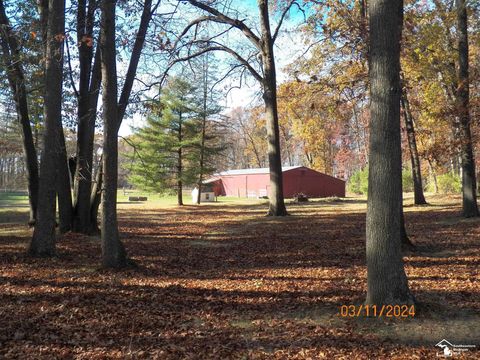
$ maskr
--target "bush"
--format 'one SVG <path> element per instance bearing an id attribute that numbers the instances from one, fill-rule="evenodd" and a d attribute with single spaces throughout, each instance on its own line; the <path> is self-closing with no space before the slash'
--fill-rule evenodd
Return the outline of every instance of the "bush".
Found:
<path id="1" fill-rule="evenodd" d="M 451 172 L 437 176 L 438 192 L 444 194 L 457 194 L 461 192 L 461 177 Z M 430 192 L 435 192 L 433 179 L 429 184 L 427 190 Z"/>
<path id="2" fill-rule="evenodd" d="M 352 193 L 366 195 L 368 190 L 368 167 L 363 168 L 365 169 L 355 171 L 348 180 L 347 187 L 348 191 Z"/>
<path id="3" fill-rule="evenodd" d="M 364 169 L 354 172 L 348 181 L 347 188 L 349 192 L 357 194 L 366 195 L 368 191 L 368 167 L 365 167 Z M 413 179 L 411 171 L 407 169 L 402 171 L 402 184 L 404 192 L 413 192 L 414 190 Z"/>
<path id="4" fill-rule="evenodd" d="M 403 170 L 402 171 L 402 184 L 403 192 L 413 192 L 414 190 L 414 186 L 413 177 L 411 169 L 405 169 Z"/>

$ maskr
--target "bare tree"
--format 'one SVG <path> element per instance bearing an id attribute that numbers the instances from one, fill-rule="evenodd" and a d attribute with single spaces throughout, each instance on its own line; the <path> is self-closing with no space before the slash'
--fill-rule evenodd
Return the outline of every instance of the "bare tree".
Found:
<path id="1" fill-rule="evenodd" d="M 409 290 L 401 253 L 401 241 L 403 221 L 402 204 L 400 119 L 400 98 L 401 94 L 400 77 L 400 47 L 403 13 L 403 0 L 371 0 L 369 4 L 370 22 L 370 57 L 369 68 L 371 100 L 370 108 L 371 112 L 367 224 L 366 236 L 367 270 L 367 304 L 400 304 L 413 303 L 414 299 Z"/>
<path id="2" fill-rule="evenodd" d="M 118 133 L 128 105 L 134 82 L 136 78 L 137 69 L 145 42 L 146 36 L 152 16 L 156 11 L 162 0 L 158 0 L 154 6 L 152 0 L 145 0 L 143 4 L 143 8 L 140 22 L 132 50 L 130 59 L 122 90 L 118 101 L 117 110 L 117 133 Z M 89 225 L 88 233 L 95 233 L 99 231 L 97 224 L 97 216 L 100 202 L 101 190 L 100 184 L 105 184 L 105 181 L 99 180 L 98 175 L 91 192 L 89 204 L 90 204 Z M 105 172 L 101 163 L 96 174 L 102 174 Z M 92 86 L 91 94 L 96 93 L 93 81 Z M 100 74 L 96 81 L 102 79 Z M 91 112 L 91 116 L 95 116 L 95 112 Z M 91 104 L 91 109 L 95 106 Z"/>
<path id="3" fill-rule="evenodd" d="M 115 18 L 116 0 L 101 0 L 101 27 L 100 38 L 102 90 L 104 131 L 104 144 L 101 168 L 97 171 L 103 175 L 102 184 L 102 220 L 101 227 L 102 249 L 102 266 L 118 268 L 127 266 L 127 256 L 123 245 L 119 237 L 116 207 L 117 193 L 118 159 L 118 134 L 129 100 L 149 24 L 153 14 L 160 4 L 160 0 L 152 8 L 152 0 L 145 0 L 139 27 L 133 47 L 125 80 L 118 102 L 117 97 L 118 88 L 117 81 L 115 35 Z M 91 209 L 98 210 L 98 187 L 95 186 L 90 201 Z M 94 222 L 95 214 L 91 213 L 90 221 Z"/>
<path id="4" fill-rule="evenodd" d="M 117 268 L 126 266 L 126 253 L 124 247 L 119 238 L 116 207 L 117 199 L 118 148 L 117 136 L 118 132 L 117 125 L 118 114 L 117 103 L 117 79 L 115 33 L 115 16 L 116 0 L 102 0 L 101 7 L 101 34 L 100 38 L 102 81 L 103 119 L 104 125 L 103 168 L 103 178 L 104 184 L 102 196 L 102 218 L 101 227 L 102 249 L 102 263 L 104 267 L 112 267 Z"/>
<path id="5" fill-rule="evenodd" d="M 208 112 L 208 106 L 207 102 L 208 98 L 208 89 L 209 73 L 208 52 L 205 57 L 202 58 L 202 77 L 202 92 L 201 131 L 200 149 L 199 164 L 199 172 L 197 186 L 198 192 L 196 201 L 197 205 L 201 203 L 202 187 L 204 174 L 205 160 L 205 152 L 206 132 Z"/>
<path id="6" fill-rule="evenodd" d="M 74 193 L 74 204 L 75 210 L 74 227 L 75 231 L 89 234 L 98 232 L 97 220 L 98 206 L 100 202 L 100 193 L 97 180 L 92 188 L 93 158 L 93 143 L 96 113 L 101 78 L 99 50 L 97 48 L 92 65 L 93 50 L 91 46 L 91 39 L 93 31 L 94 16 L 96 1 L 90 0 L 87 7 L 85 0 L 79 2 L 79 6 L 77 18 L 77 39 L 80 45 L 79 51 L 80 67 L 80 79 L 78 95 L 78 133 L 77 158 Z M 142 8 L 142 12 L 131 55 L 125 79 L 118 103 L 117 130 L 119 129 L 126 111 L 146 37 L 147 31 L 153 15 L 160 4 L 160 0 L 153 5 L 152 0 L 144 0 Z M 104 173 L 100 163 L 99 174 Z"/>
<path id="7" fill-rule="evenodd" d="M 73 205 L 74 209 L 73 226 L 73 231 L 84 233 L 91 233 L 90 220 L 90 197 L 92 184 L 93 162 L 93 144 L 96 114 L 101 78 L 99 48 L 95 51 L 94 57 L 93 37 L 95 14 L 98 1 L 92 0 L 79 0 L 77 10 L 77 40 L 79 55 L 79 81 L 77 95 L 77 114 L 78 122 L 76 160 L 76 165 L 74 179 L 74 198 Z"/>
<path id="8" fill-rule="evenodd" d="M 208 14 L 191 21 L 181 33 L 174 47 L 174 52 L 178 53 L 183 49 L 188 49 L 187 55 L 183 57 L 177 57 L 170 66 L 177 62 L 186 61 L 210 51 L 222 51 L 231 55 L 261 84 L 263 91 L 263 98 L 265 107 L 268 147 L 268 153 L 270 172 L 270 191 L 269 196 L 270 202 L 268 214 L 274 216 L 282 216 L 287 215 L 283 194 L 283 182 L 277 104 L 276 72 L 273 46 L 277 38 L 285 17 L 293 6 L 298 4 L 293 0 L 287 2 L 281 14 L 277 25 L 274 31 L 271 30 L 268 0 L 258 0 L 258 7 L 260 23 L 260 34 L 255 33 L 254 29 L 246 25 L 244 21 L 237 17 L 229 16 L 228 11 L 221 11 L 209 2 L 193 0 L 183 0 Z M 254 47 L 254 53 L 247 57 L 243 55 L 216 39 L 231 29 L 239 30 Z M 203 23 L 214 23 L 228 25 L 228 29 L 207 39 L 197 37 L 199 25 Z M 182 40 L 192 30 L 194 30 L 193 39 L 181 44 Z M 199 46 L 200 50 L 193 53 L 189 52 L 192 46 Z M 254 65 L 257 60 L 260 64 L 260 70 Z"/>
<path id="9" fill-rule="evenodd" d="M 29 250 L 30 254 L 37 256 L 55 256 L 55 229 L 56 187 L 57 167 L 61 153 L 60 149 L 61 145 L 60 139 L 63 135 L 62 128 L 62 115 L 61 111 L 62 101 L 63 61 L 63 46 L 65 27 L 65 5 L 64 0 L 48 0 L 48 14 L 46 37 L 46 52 L 44 106 L 44 119 L 45 123 L 44 138 L 44 149 L 41 157 L 39 191 L 38 203 L 43 205 L 38 208 L 35 227 Z"/>
<path id="10" fill-rule="evenodd" d="M 59 227 L 61 233 L 65 233 L 71 230 L 73 217 L 72 200 L 70 174 L 68 163 L 63 124 L 61 118 L 53 123 L 57 126 L 56 132 L 58 137 L 55 144 L 56 148 L 56 167 L 55 186 L 58 203 Z M 48 32 L 49 16 L 57 16 L 56 12 L 52 12 L 50 8 L 52 4 L 47 0 L 38 0 L 38 9 L 40 16 L 41 35 L 43 40 L 43 55 L 46 60 L 48 57 L 48 41 L 49 43 Z M 55 38 L 60 39 L 64 42 L 64 35 L 57 33 Z M 44 77 L 45 80 L 44 87 L 50 86 L 45 72 Z M 62 69 L 63 67 L 63 49 L 62 47 Z M 65 14 L 63 14 L 64 21 L 65 23 Z"/>
<path id="11" fill-rule="evenodd" d="M 417 205 L 422 205 L 427 204 L 424 194 L 423 187 L 419 154 L 418 152 L 415 131 L 413 114 L 410 107 L 410 103 L 408 98 L 407 87 L 403 78 L 402 83 L 401 105 L 405 122 L 408 144 L 410 153 L 414 191 L 414 203 Z"/>

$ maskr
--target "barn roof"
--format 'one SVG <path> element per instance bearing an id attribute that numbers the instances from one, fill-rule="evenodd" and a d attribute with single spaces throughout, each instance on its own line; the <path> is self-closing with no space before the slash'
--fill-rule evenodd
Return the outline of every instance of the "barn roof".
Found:
<path id="1" fill-rule="evenodd" d="M 222 176 L 248 175 L 257 174 L 269 174 L 269 168 L 251 168 L 247 169 L 239 169 L 223 171 L 215 174 L 210 178 L 203 181 L 204 184 L 208 184 L 220 180 Z M 325 174 L 312 169 L 310 169 L 304 166 L 282 166 L 282 172 L 284 172 L 300 168 L 306 168 L 322 175 L 336 180 L 345 182 L 344 180 L 336 178 L 336 177 Z"/>
<path id="2" fill-rule="evenodd" d="M 252 168 L 248 169 L 239 169 L 224 171 L 217 174 L 215 175 L 217 176 L 238 175 L 262 174 L 268 174 L 270 170 L 268 169 L 270 168 Z M 302 166 L 283 166 L 282 168 L 282 172 L 288 171 L 294 169 L 304 167 Z"/>
<path id="3" fill-rule="evenodd" d="M 269 172 L 269 168 L 251 168 L 247 169 L 239 169 L 223 171 L 218 173 L 214 174 L 214 176 L 210 178 L 205 180 L 204 183 L 206 184 L 219 180 L 221 176 L 236 175 L 240 175 L 263 174 L 268 174 Z M 283 166 L 282 168 L 282 172 L 304 167 L 305 166 Z"/>

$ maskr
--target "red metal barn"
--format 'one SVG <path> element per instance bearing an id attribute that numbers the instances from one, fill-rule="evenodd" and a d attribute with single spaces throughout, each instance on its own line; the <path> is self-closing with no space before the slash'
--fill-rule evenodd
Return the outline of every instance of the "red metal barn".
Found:
<path id="1" fill-rule="evenodd" d="M 300 193 L 304 194 L 309 198 L 336 196 L 341 197 L 345 197 L 345 181 L 336 178 L 316 171 L 303 166 L 294 166 L 292 167 L 283 167 L 283 189 L 285 198 L 291 198 Z M 244 169 L 225 171 L 218 174 L 205 182 L 213 185 L 213 190 L 216 196 L 257 197 L 268 196 L 270 183 L 269 168 L 258 168 L 256 169 Z"/>

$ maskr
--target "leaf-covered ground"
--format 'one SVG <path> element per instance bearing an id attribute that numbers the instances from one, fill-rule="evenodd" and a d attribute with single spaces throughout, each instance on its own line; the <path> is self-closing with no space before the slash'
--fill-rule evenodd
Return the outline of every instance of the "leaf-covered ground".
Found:
<path id="1" fill-rule="evenodd" d="M 146 205 L 122 205 L 120 225 L 126 248 L 139 267 L 124 271 L 107 271 L 98 269 L 100 248 L 99 239 L 70 234 L 61 237 L 58 242 L 59 257 L 54 259 L 32 259 L 23 254 L 31 233 L 25 226 L 14 222 L 15 216 L 3 212 L 3 222 L 0 226 L 0 358 L 59 359 L 105 359 L 109 358 L 162 359 L 434 359 L 441 350 L 433 346 L 444 338 L 455 344 L 480 344 L 479 220 L 464 220 L 459 215 L 458 198 L 432 197 L 430 207 L 406 207 L 407 229 L 411 238 L 418 246 L 418 252 L 406 254 L 405 261 L 410 286 L 419 304 L 416 317 L 407 319 L 339 318 L 339 306 L 363 303 L 366 290 L 365 247 L 365 201 L 361 199 L 316 202 L 288 206 L 292 216 L 280 219 L 264 217 L 265 204 L 251 204 L 188 206 L 181 208 L 156 208 Z M 480 354 L 471 350 L 456 358 L 478 358 Z"/>

